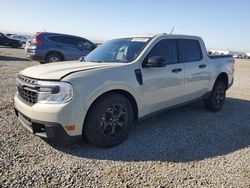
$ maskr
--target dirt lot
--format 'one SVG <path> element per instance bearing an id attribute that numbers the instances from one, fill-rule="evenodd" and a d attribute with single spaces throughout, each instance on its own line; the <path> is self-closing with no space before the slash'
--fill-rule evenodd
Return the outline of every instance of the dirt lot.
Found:
<path id="1" fill-rule="evenodd" d="M 13 97 L 16 91 L 15 78 L 18 72 L 26 67 L 38 64 L 37 62 L 29 61 L 25 56 L 23 49 L 15 49 L 0 47 L 0 157 L 0 187 L 70 187 L 74 186 L 91 187 L 197 187 L 250 187 L 250 61 L 237 61 L 235 65 L 236 69 L 234 86 L 227 92 L 227 99 L 222 111 L 217 113 L 212 113 L 205 110 L 201 102 L 162 113 L 147 120 L 137 123 L 126 141 L 117 147 L 106 149 L 99 149 L 84 143 L 77 144 L 70 146 L 62 146 L 48 143 L 30 133 L 18 123 L 13 110 Z"/>

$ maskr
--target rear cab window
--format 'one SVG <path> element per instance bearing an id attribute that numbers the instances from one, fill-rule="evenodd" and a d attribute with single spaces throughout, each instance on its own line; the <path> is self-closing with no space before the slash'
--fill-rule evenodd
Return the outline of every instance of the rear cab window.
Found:
<path id="1" fill-rule="evenodd" d="M 191 62 L 198 61 L 202 59 L 202 53 L 200 43 L 198 40 L 190 39 L 179 39 L 178 42 L 180 53 L 180 58 L 182 62 Z"/>

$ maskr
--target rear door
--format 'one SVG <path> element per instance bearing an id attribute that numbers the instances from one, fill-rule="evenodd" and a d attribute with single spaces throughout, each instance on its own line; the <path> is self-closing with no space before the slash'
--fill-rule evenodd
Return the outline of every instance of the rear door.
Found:
<path id="1" fill-rule="evenodd" d="M 185 100 L 187 101 L 195 99 L 202 96 L 203 95 L 208 91 L 208 84 L 211 76 L 208 63 L 206 60 L 204 60 L 199 40 L 191 39 L 179 39 L 178 42 L 180 50 L 180 61 L 183 62 L 185 71 Z"/>
<path id="2" fill-rule="evenodd" d="M 148 114 L 171 106 L 178 104 L 182 102 L 182 97 L 184 94 L 184 63 L 179 63 L 178 56 L 177 40 L 173 39 L 163 39 L 154 45 L 147 55 L 144 61 L 147 61 L 150 57 L 159 56 L 163 57 L 165 60 L 167 65 L 164 67 L 160 67 L 142 68 L 143 85 L 144 95 L 144 114 Z"/>

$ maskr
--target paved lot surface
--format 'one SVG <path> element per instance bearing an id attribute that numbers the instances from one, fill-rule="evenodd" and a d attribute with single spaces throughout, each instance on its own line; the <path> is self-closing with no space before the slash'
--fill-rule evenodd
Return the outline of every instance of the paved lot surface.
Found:
<path id="1" fill-rule="evenodd" d="M 136 124 L 129 137 L 125 142 L 116 147 L 108 149 L 99 149 L 84 143 L 77 144 L 70 146 L 65 146 L 48 143 L 30 133 L 18 123 L 13 110 L 13 97 L 16 91 L 15 78 L 20 70 L 39 63 L 26 59 L 23 49 L 4 48 L 0 46 L 0 167 L 0 187 L 70 187 L 74 186 L 91 187 L 190 187 L 250 187 L 250 61 L 237 61 L 235 65 L 236 70 L 235 77 L 235 83 L 227 94 L 227 99 L 222 111 L 217 113 L 212 113 L 205 110 L 201 102 L 165 112 Z"/>

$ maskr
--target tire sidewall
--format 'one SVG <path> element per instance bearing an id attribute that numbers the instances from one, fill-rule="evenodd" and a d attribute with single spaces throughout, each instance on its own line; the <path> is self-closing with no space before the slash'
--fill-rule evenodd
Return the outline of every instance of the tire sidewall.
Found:
<path id="1" fill-rule="evenodd" d="M 123 140 L 125 140 L 129 133 L 133 122 L 133 111 L 130 102 L 124 96 L 115 94 L 114 95 L 110 95 L 103 97 L 98 100 L 96 106 L 95 104 L 93 108 L 89 118 L 88 119 L 87 126 L 91 126 L 91 132 L 92 138 L 89 138 L 90 142 L 92 140 L 95 142 L 92 144 L 102 147 L 109 147 L 120 144 Z M 121 104 L 125 107 L 128 114 L 128 119 L 126 124 L 120 136 L 115 138 L 110 138 L 102 134 L 100 127 L 100 120 L 105 110 L 113 104 Z M 91 135 L 87 135 L 88 138 Z"/>
<path id="2" fill-rule="evenodd" d="M 224 82 L 219 81 L 219 82 L 216 83 L 213 89 L 211 96 L 211 98 L 210 102 L 211 102 L 213 107 L 215 111 L 219 111 L 222 107 L 225 101 L 226 95 L 226 86 Z M 223 100 L 220 104 L 217 104 L 215 98 L 216 92 L 221 88 L 224 90 L 225 94 Z"/>

